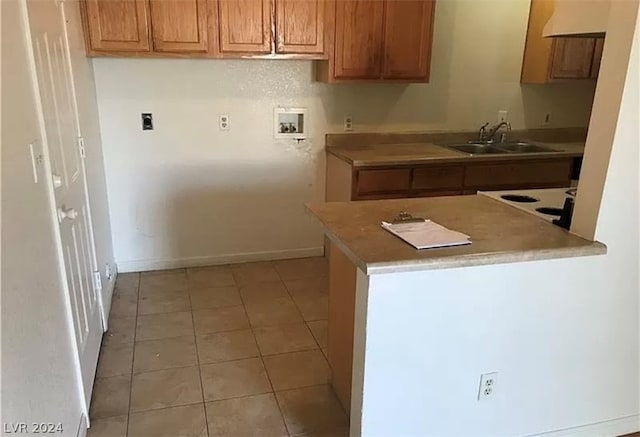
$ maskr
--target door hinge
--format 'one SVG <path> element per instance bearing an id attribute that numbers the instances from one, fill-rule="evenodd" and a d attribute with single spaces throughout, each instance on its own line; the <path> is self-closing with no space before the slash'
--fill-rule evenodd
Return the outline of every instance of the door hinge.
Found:
<path id="1" fill-rule="evenodd" d="M 100 273 L 99 271 L 95 271 L 94 273 L 93 271 L 94 276 L 94 280 L 96 288 L 96 289 L 98 292 L 102 291 L 102 282 L 101 278 Z"/>
<path id="2" fill-rule="evenodd" d="M 78 146 L 81 157 L 84 158 L 86 157 L 85 145 L 83 137 L 78 137 Z"/>

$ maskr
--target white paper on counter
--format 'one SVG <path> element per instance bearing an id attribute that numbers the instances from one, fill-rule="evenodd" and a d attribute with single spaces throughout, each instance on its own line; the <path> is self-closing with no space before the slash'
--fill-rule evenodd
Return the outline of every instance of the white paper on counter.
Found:
<path id="1" fill-rule="evenodd" d="M 471 244 L 470 236 L 456 231 L 450 230 L 443 226 L 429 220 L 422 222 L 399 223 L 395 224 L 386 222 L 382 222 L 381 226 L 386 230 L 418 249 L 423 249 Z"/>

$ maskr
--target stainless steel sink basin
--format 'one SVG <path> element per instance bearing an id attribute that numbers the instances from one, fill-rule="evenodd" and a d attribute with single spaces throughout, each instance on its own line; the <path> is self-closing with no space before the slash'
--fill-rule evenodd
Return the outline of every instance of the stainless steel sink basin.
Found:
<path id="1" fill-rule="evenodd" d="M 444 146 L 452 150 L 453 150 L 474 155 L 479 154 L 497 154 L 508 153 L 508 151 L 497 148 L 493 146 L 482 144 L 456 144 L 454 145 L 450 145 Z"/>
<path id="2" fill-rule="evenodd" d="M 453 150 L 473 155 L 486 154 L 533 153 L 541 153 L 556 152 L 556 150 L 530 143 L 521 141 L 516 142 L 494 143 L 489 143 L 483 142 L 462 144 L 446 145 L 443 147 Z"/>
<path id="3" fill-rule="evenodd" d="M 513 143 L 502 143 L 493 145 L 493 147 L 499 148 L 508 152 L 513 153 L 535 153 L 556 152 L 556 150 L 534 144 L 529 143 L 525 142 L 515 142 Z"/>

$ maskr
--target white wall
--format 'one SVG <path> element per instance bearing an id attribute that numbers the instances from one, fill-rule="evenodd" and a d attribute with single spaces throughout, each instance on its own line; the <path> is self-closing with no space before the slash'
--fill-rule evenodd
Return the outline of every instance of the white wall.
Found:
<path id="1" fill-rule="evenodd" d="M 638 318 L 637 253 L 621 253 L 613 248 L 607 256 L 411 273 L 371 276 L 368 294 L 362 413 L 362 436 L 504 436 L 529 435 L 577 427 L 632 416 L 626 420 L 587 434 L 602 437 L 640 430 L 638 394 Z M 493 399 L 477 401 L 480 374 L 498 372 Z"/>
<path id="2" fill-rule="evenodd" d="M 357 356 L 355 366 L 363 367 L 364 382 L 354 390 L 362 390 L 362 435 L 528 435 L 558 430 L 557 435 L 613 436 L 640 430 L 639 295 L 639 155 L 640 134 L 638 127 L 640 88 L 640 22 L 637 3 L 619 2 L 612 5 L 612 21 L 619 29 L 611 34 L 608 49 L 621 51 L 620 57 L 629 55 L 629 44 L 635 29 L 634 45 L 628 63 L 626 79 L 618 83 L 619 74 L 601 75 L 601 80 L 621 87 L 596 96 L 593 119 L 615 135 L 607 139 L 612 143 L 610 158 L 598 162 L 606 171 L 602 201 L 597 216 L 595 238 L 608 246 L 608 253 L 602 256 L 402 274 L 371 276 L 368 292 L 359 294 L 359 313 L 367 313 L 365 350 Z M 493 400 L 476 401 L 481 373 L 499 372 Z M 616 108 L 608 105 L 622 94 L 622 104 Z M 614 116 L 600 111 L 599 104 L 615 112 Z"/>
<path id="3" fill-rule="evenodd" d="M 529 0 L 492 0 L 488 1 L 448 0 L 437 3 L 431 84 L 407 85 L 378 84 L 362 85 L 327 85 L 313 81 L 313 63 L 306 61 L 254 61 L 130 59 L 94 59 L 116 260 L 126 269 L 132 269 L 212 262 L 243 258 L 306 254 L 322 245 L 320 230 L 303 212 L 303 202 L 324 199 L 324 133 L 341 131 L 342 117 L 352 115 L 357 131 L 452 129 L 477 129 L 483 122 L 496 120 L 498 109 L 508 109 L 514 128 L 541 127 L 546 112 L 553 112 L 553 127 L 587 126 L 595 84 L 585 83 L 520 86 L 519 79 L 529 7 Z M 310 111 L 312 138 L 301 143 L 273 140 L 273 108 L 278 105 L 307 107 Z M 140 112 L 153 112 L 156 125 L 154 132 L 141 132 Z M 230 113 L 231 131 L 219 132 L 216 119 L 220 113 Z"/>
<path id="4" fill-rule="evenodd" d="M 63 289 L 57 262 L 52 221 L 42 165 L 38 167 L 39 183 L 34 185 L 28 143 L 38 141 L 37 153 L 41 148 L 36 111 L 27 58 L 27 45 L 24 38 L 23 21 L 19 1 L 2 1 L 2 148 L 1 152 L 2 178 L 2 284 L 1 326 L 2 346 L 2 423 L 41 422 L 63 423 L 63 436 L 76 436 L 82 410 L 74 367 L 74 352 L 71 345 L 71 335 L 66 317 Z"/>

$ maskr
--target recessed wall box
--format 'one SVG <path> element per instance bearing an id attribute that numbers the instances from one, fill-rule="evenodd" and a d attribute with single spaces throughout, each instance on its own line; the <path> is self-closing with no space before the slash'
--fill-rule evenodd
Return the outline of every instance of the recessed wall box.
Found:
<path id="1" fill-rule="evenodd" d="M 274 138 L 287 138 L 300 140 L 308 138 L 308 129 L 306 124 L 307 118 L 307 108 L 287 108 L 277 107 L 274 111 Z"/>

